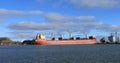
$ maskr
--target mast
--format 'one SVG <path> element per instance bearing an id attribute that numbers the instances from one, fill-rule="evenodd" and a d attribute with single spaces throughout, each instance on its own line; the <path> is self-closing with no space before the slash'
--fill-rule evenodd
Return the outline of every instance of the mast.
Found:
<path id="1" fill-rule="evenodd" d="M 69 33 L 69 38 L 72 38 L 72 36 L 71 32 L 67 32 Z"/>
<path id="2" fill-rule="evenodd" d="M 39 34 L 38 32 L 35 38 L 35 39 L 39 39 Z"/>
<path id="3" fill-rule="evenodd" d="M 64 35 L 60 34 L 60 37 L 63 38 L 63 36 Z"/>
<path id="4" fill-rule="evenodd" d="M 51 33 L 51 38 L 55 37 L 54 36 L 54 33 Z"/>
<path id="5" fill-rule="evenodd" d="M 69 31 L 68 30 L 69 35 L 69 39 L 72 40 L 74 40 L 74 37 L 73 37 L 71 32 Z"/>
<path id="6" fill-rule="evenodd" d="M 55 40 L 54 33 L 51 33 L 51 40 Z"/>
<path id="7" fill-rule="evenodd" d="M 50 39 L 51 37 L 51 40 L 55 40 L 55 36 L 54 32 L 55 30 L 55 26 L 52 26 L 53 33 L 52 31 L 51 35 Z"/>
<path id="8" fill-rule="evenodd" d="M 58 32 L 59 37 L 58 40 L 63 40 L 63 35 Z"/>
<path id="9" fill-rule="evenodd" d="M 67 29 L 68 35 L 69 33 L 69 38 L 72 38 L 72 35 L 69 29 Z"/>
<path id="10" fill-rule="evenodd" d="M 85 34 L 85 38 L 88 38 L 88 34 Z"/>

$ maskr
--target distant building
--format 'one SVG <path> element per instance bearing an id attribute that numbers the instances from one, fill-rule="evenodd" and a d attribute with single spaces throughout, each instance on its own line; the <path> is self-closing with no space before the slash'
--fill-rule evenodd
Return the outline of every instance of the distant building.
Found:
<path id="1" fill-rule="evenodd" d="M 111 42 L 115 43 L 116 41 L 116 40 L 115 36 L 111 35 L 112 36 L 108 36 L 108 40 Z"/>
<path id="2" fill-rule="evenodd" d="M 113 34 L 111 32 L 111 35 L 107 37 L 103 37 L 101 40 L 101 42 L 105 42 L 114 43 L 120 43 L 120 38 L 117 32 Z"/>

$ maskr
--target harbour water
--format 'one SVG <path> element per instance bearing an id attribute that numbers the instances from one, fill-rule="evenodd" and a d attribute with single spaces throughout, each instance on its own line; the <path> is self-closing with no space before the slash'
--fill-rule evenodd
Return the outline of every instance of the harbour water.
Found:
<path id="1" fill-rule="evenodd" d="M 61 45 L 57 46 L 57 45 L 52 46 L 48 46 L 34 45 L 22 45 L 6 46 L 0 46 L 0 63 L 120 63 L 120 45 L 114 44 L 110 45 L 108 44 L 102 45 L 104 44 L 101 44 L 97 45 Z"/>

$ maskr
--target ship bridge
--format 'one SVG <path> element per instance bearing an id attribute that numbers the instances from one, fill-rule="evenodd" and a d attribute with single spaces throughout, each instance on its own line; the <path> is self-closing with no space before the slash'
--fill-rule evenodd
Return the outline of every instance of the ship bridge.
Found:
<path id="1" fill-rule="evenodd" d="M 35 39 L 47 40 L 46 39 L 46 38 L 45 34 L 37 34 L 36 38 Z"/>

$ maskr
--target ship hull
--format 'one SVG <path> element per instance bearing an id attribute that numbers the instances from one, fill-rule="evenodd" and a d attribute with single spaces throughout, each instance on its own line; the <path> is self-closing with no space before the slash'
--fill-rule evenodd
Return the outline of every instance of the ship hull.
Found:
<path id="1" fill-rule="evenodd" d="M 77 44 L 96 44 L 96 40 L 95 39 L 91 39 L 81 40 L 42 40 L 39 39 L 35 40 L 35 43 L 39 45 L 64 45 Z"/>

